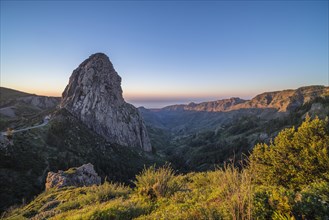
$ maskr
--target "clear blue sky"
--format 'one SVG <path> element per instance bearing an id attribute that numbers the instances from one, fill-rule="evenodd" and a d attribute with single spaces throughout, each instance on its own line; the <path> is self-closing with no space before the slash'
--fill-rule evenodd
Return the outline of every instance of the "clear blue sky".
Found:
<path id="1" fill-rule="evenodd" d="M 328 85 L 328 1 L 313 1 L 138 1 L 113 1 L 1 1 L 1 86 L 47 95 L 60 95 L 64 89 L 73 70 L 92 53 L 103 52 L 109 56 L 122 80 L 125 99 L 138 106 L 157 107 L 168 104 L 193 101 L 213 100 L 234 96 L 249 98 L 261 92 L 285 89 L 317 84 Z"/>

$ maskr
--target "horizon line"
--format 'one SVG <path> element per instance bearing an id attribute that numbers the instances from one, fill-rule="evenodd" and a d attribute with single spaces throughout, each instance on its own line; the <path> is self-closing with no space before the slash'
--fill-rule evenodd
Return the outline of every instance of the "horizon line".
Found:
<path id="1" fill-rule="evenodd" d="M 290 88 L 281 90 L 269 91 L 262 92 L 251 95 L 252 94 L 238 95 L 213 95 L 191 96 L 184 95 L 178 96 L 143 96 L 139 95 L 139 96 L 132 97 L 123 93 L 123 96 L 126 102 L 132 104 L 137 108 L 142 107 L 150 109 L 158 109 L 172 105 L 186 105 L 191 103 L 200 104 L 206 102 L 213 102 L 233 98 L 239 98 L 243 100 L 248 101 L 254 98 L 259 95 L 266 93 L 294 90 L 296 90 L 301 88 L 318 86 L 323 87 L 329 87 L 325 85 L 310 85 L 306 86 L 303 86 L 293 89 Z M 9 89 L 32 95 L 51 97 L 61 98 L 61 95 L 56 95 L 43 92 L 39 91 L 40 92 L 34 91 L 28 91 L 20 89 L 13 88 L 1 86 L 0 87 L 1 88 Z"/>

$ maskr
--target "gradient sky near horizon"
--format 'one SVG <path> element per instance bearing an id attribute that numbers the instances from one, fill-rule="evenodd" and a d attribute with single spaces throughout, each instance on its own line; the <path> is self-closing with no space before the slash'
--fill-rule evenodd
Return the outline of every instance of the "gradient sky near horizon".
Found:
<path id="1" fill-rule="evenodd" d="M 328 1 L 315 1 L 310 1 L 1 1 L 1 86 L 43 95 L 60 96 L 66 85 L 73 70 L 90 55 L 97 52 L 103 52 L 108 55 L 122 79 L 122 85 L 125 99 L 136 106 L 157 107 L 178 103 L 198 102 L 233 97 L 250 98 L 259 93 L 311 85 L 328 85 Z"/>

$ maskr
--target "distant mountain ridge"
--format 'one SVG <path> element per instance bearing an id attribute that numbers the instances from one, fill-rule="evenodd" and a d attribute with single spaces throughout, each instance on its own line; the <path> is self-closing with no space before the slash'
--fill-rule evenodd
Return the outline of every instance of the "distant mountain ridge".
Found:
<path id="1" fill-rule="evenodd" d="M 19 102 L 25 104 L 26 104 L 42 109 L 47 109 L 55 107 L 60 103 L 61 98 L 59 97 L 43 96 L 32 94 L 27 93 L 11 89 L 10 88 L 0 87 L 0 108 L 11 106 L 16 104 Z"/>
<path id="2" fill-rule="evenodd" d="M 60 102 L 61 98 L 59 97 L 55 97 L 41 96 L 27 93 L 3 87 L 0 87 L 0 130 L 4 131 L 6 128 L 11 127 L 15 129 L 30 126 L 36 123 L 39 124 L 43 117 L 56 109 Z M 29 117 L 33 116 L 32 119 Z"/>
<path id="3" fill-rule="evenodd" d="M 301 87 L 294 90 L 292 89 L 280 91 L 268 92 L 263 93 L 256 96 L 250 100 L 245 100 L 238 98 L 233 98 L 214 101 L 204 102 L 196 104 L 192 102 L 186 105 L 182 104 L 178 105 L 173 105 L 165 107 L 160 110 L 165 111 L 195 111 L 218 112 L 226 112 L 235 110 L 255 108 L 264 109 L 274 109 L 280 112 L 287 112 L 293 110 L 302 105 L 313 100 L 318 97 L 322 97 L 329 96 L 329 87 L 321 86 L 315 85 L 317 86 L 311 86 Z"/>
<path id="4" fill-rule="evenodd" d="M 162 110 L 172 110 L 191 111 L 205 111 L 214 112 L 229 111 L 234 106 L 243 103 L 244 103 L 248 100 L 239 99 L 241 98 L 237 98 L 231 97 L 233 98 L 214 101 L 203 102 L 198 104 L 193 102 L 190 103 L 186 105 L 182 104 L 169 106 L 162 108 Z"/>

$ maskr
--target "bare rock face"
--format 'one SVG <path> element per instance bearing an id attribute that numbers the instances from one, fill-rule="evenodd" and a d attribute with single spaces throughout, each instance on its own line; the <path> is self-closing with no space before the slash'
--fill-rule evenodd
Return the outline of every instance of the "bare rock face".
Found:
<path id="1" fill-rule="evenodd" d="M 109 59 L 105 54 L 98 53 L 91 56 L 81 64 L 78 68 L 74 70 L 70 78 L 69 82 L 62 95 L 61 107 L 66 109 L 90 128 L 97 133 L 105 138 L 111 143 L 116 143 L 124 146 L 141 148 L 145 151 L 151 151 L 151 144 L 142 117 L 137 109 L 132 105 L 125 102 L 122 95 L 121 82 L 121 77 L 118 75 Z"/>
<path id="2" fill-rule="evenodd" d="M 22 97 L 17 99 L 17 101 L 20 101 L 26 104 L 28 104 L 37 107 L 41 109 L 48 109 L 56 107 L 60 102 L 60 97 L 56 97 L 38 96 L 34 95 L 32 96 Z"/>
<path id="3" fill-rule="evenodd" d="M 48 172 L 48 173 L 45 186 L 46 190 L 52 188 L 60 188 L 68 186 L 75 186 L 79 187 L 84 186 L 98 185 L 101 184 L 101 179 L 96 173 L 92 164 L 88 163 L 81 166 L 77 168 L 70 168 L 69 170 L 65 171 L 61 171 L 61 170 L 56 173 L 52 172 Z"/>

